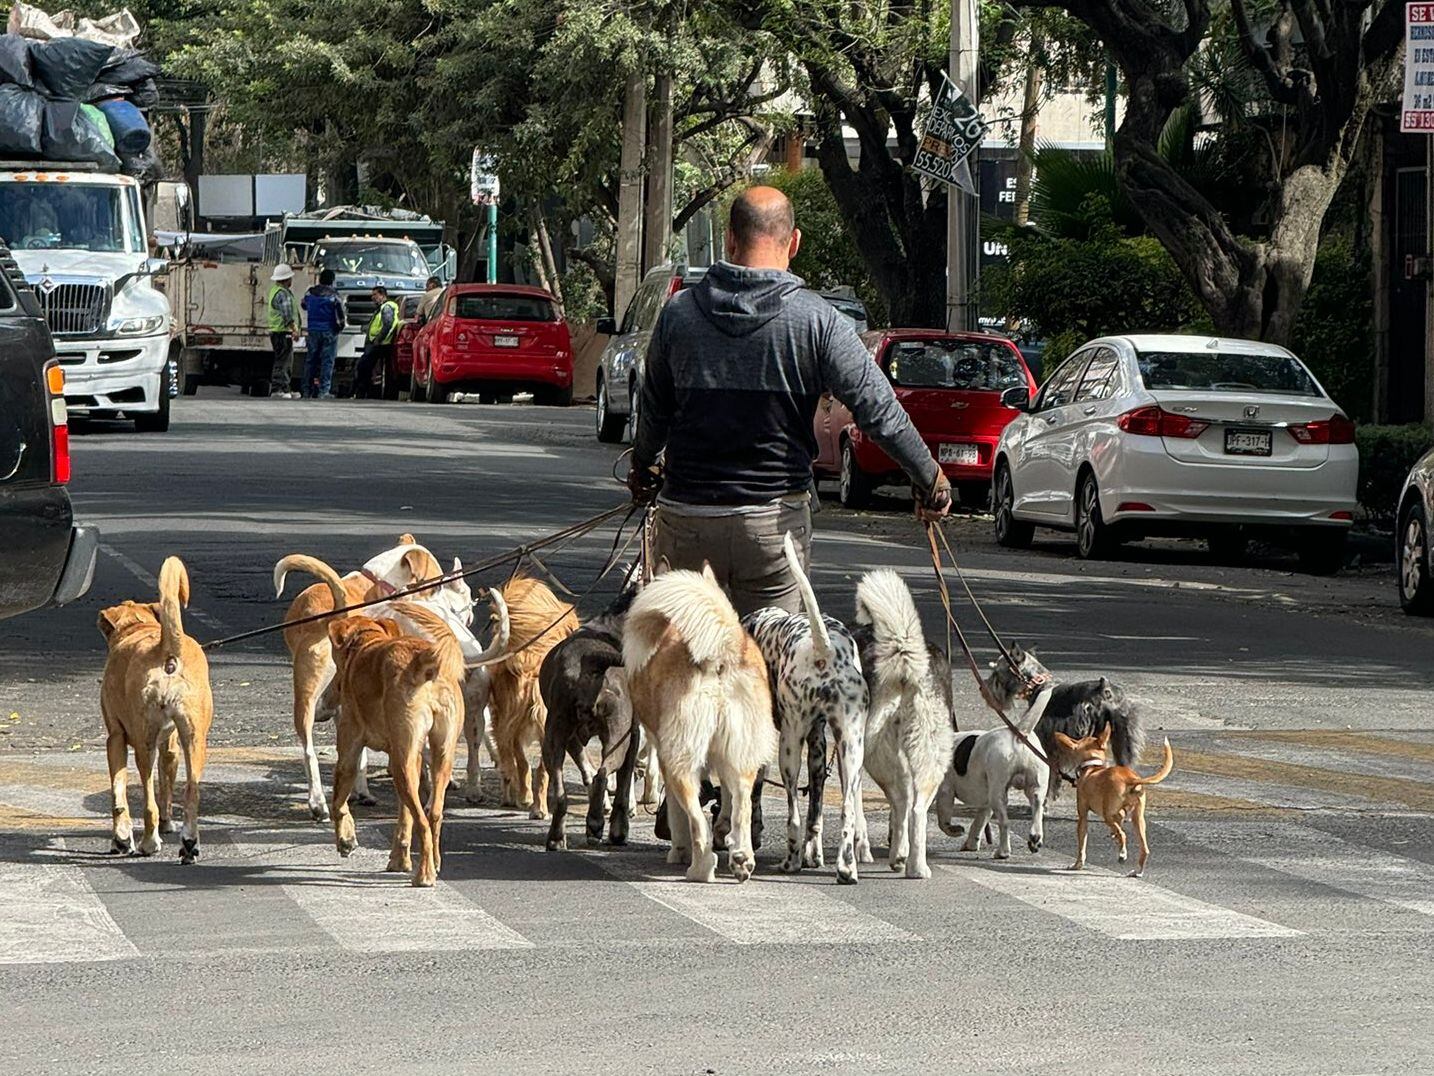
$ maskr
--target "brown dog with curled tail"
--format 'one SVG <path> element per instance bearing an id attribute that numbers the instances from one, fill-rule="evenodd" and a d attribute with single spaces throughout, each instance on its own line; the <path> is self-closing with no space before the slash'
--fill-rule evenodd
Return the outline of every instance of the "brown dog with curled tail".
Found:
<path id="1" fill-rule="evenodd" d="M 1150 856 L 1145 823 L 1146 787 L 1165 780 L 1173 770 L 1173 754 L 1167 737 L 1163 746 L 1163 764 L 1155 774 L 1144 778 L 1128 766 L 1107 766 L 1112 727 L 1108 724 L 1100 735 L 1074 740 L 1059 732 L 1054 737 L 1062 749 L 1077 765 L 1076 783 L 1078 852 L 1072 870 L 1083 869 L 1086 857 L 1087 813 L 1093 811 L 1098 813 L 1110 830 L 1119 850 L 1118 863 L 1127 861 L 1127 839 L 1123 824 L 1127 816 L 1133 816 L 1140 849 L 1138 867 L 1129 876 L 1141 877 Z"/>

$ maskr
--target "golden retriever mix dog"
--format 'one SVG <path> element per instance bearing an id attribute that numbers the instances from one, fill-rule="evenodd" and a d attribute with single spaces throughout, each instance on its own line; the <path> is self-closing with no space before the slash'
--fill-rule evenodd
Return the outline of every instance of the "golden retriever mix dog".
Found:
<path id="1" fill-rule="evenodd" d="M 573 606 L 558 599 L 546 584 L 520 574 L 496 590 L 507 608 L 511 651 L 506 659 L 492 666 L 489 699 L 493 735 L 503 786 L 502 805 L 529 808 L 532 819 L 547 818 L 547 776 L 541 766 L 531 767 L 527 753 L 541 745 L 546 721 L 546 709 L 539 687 L 539 671 L 548 652 L 580 626 Z"/>
<path id="2" fill-rule="evenodd" d="M 285 615 L 286 623 L 364 601 L 373 600 L 444 574 L 435 557 L 409 534 L 403 534 L 395 547 L 369 560 L 362 569 L 341 577 L 321 560 L 299 554 L 288 555 L 274 565 L 275 596 L 282 594 L 288 571 L 301 570 L 319 577 L 321 581 L 306 588 L 292 601 Z M 283 636 L 291 657 L 293 673 L 293 722 L 306 764 L 309 808 L 316 821 L 329 820 L 313 738 L 314 722 L 329 720 L 333 715 L 321 706 L 325 688 L 334 678 L 335 669 L 325 619 L 288 627 Z M 466 624 L 472 621 L 472 593 L 465 580 L 458 579 L 415 597 L 440 602 L 461 613 Z M 355 789 L 360 802 L 373 805 L 362 766 Z M 336 579 L 343 601 L 339 600 L 328 577 Z M 461 571 L 461 563 L 455 558 L 453 571 Z"/>
<path id="3" fill-rule="evenodd" d="M 658 577 L 641 592 L 628 613 L 623 636 L 623 654 L 632 709 L 656 747 L 670 806 L 672 843 L 668 862 L 683 863 L 690 847 L 689 881 L 714 882 L 716 862 L 708 822 L 698 799 L 703 772 L 713 773 L 722 786 L 724 813 L 730 805 L 729 868 L 739 882 L 749 879 L 755 866 L 751 832 L 752 788 L 759 769 L 775 756 L 777 739 L 767 667 L 759 647 L 743 629 L 738 616 L 709 569 L 702 572 L 672 571 Z"/>
<path id="4" fill-rule="evenodd" d="M 434 641 L 404 634 L 396 622 L 354 615 L 329 621 L 328 627 L 338 671 L 340 710 L 337 725 L 338 755 L 335 771 L 334 808 L 336 848 L 345 857 L 358 845 L 349 799 L 364 748 L 386 752 L 398 802 L 398 814 L 387 871 L 412 872 L 413 886 L 434 886 L 441 863 L 440 845 L 444 800 L 453 768 L 458 737 L 463 725 L 463 658 L 457 640 L 437 613 L 411 602 L 395 602 L 393 609 L 419 625 Z M 433 773 L 426 811 L 419 793 L 425 745 L 429 751 Z M 419 853 L 416 869 L 410 854 L 412 829 L 418 829 Z"/>
<path id="5" fill-rule="evenodd" d="M 172 801 L 181 747 L 186 765 L 185 819 L 181 837 L 181 862 L 192 863 L 199 857 L 199 784 L 204 770 L 213 706 L 207 660 L 201 647 L 183 632 L 180 610 L 189 601 L 189 579 L 183 562 L 171 556 L 162 565 L 158 579 L 159 603 L 126 602 L 100 611 L 97 625 L 107 641 L 109 653 L 103 676 L 100 703 L 107 734 L 107 752 L 112 794 L 112 848 L 119 853 L 133 853 L 134 845 L 126 788 L 128 749 L 132 747 L 145 796 L 144 833 L 138 852 L 146 856 L 158 853 L 162 844 L 159 834 L 173 832 Z M 156 753 L 158 757 L 158 799 L 155 790 Z"/>

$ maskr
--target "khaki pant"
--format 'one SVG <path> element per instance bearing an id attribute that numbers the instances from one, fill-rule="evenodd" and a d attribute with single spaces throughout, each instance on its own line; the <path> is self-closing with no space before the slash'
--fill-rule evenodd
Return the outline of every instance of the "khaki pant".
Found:
<path id="1" fill-rule="evenodd" d="M 784 534 L 791 532 L 805 570 L 808 564 L 812 529 L 809 503 L 803 497 L 799 506 L 788 502 L 753 512 L 739 512 L 718 516 L 685 516 L 659 506 L 656 516 L 653 554 L 656 561 L 666 560 L 670 568 L 700 570 L 704 561 L 710 565 L 719 583 L 727 589 L 739 616 L 771 605 L 795 613 L 801 611 L 800 595 L 784 556 Z"/>

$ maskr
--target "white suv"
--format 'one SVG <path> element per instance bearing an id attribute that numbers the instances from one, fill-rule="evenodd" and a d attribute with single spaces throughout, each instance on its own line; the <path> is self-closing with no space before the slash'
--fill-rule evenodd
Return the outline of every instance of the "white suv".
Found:
<path id="1" fill-rule="evenodd" d="M 1106 555 L 1122 540 L 1161 535 L 1207 538 L 1217 556 L 1238 557 L 1253 533 L 1292 538 L 1307 570 L 1324 573 L 1339 569 L 1356 502 L 1358 462 L 1353 426 L 1297 357 L 1279 346 L 1231 339 L 1166 335 L 1137 335 L 1097 339 L 1080 348 L 1053 372 L 1032 402 L 1022 389 L 1009 390 L 1003 402 L 1024 412 L 1005 428 L 996 450 L 993 503 L 997 541 L 1006 546 L 1029 545 L 1036 525 L 1076 531 L 1078 553 L 1086 559 Z"/>

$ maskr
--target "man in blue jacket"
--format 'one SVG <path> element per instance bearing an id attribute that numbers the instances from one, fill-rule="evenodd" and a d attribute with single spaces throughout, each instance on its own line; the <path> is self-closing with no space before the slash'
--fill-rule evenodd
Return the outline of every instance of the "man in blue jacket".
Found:
<path id="1" fill-rule="evenodd" d="M 951 504 L 951 486 L 848 319 L 787 270 L 801 242 L 789 200 L 773 187 L 753 187 L 741 195 L 731 208 L 724 260 L 711 267 L 699 283 L 675 295 L 661 311 L 646 356 L 629 486 L 640 503 L 659 495 L 653 552 L 675 568 L 699 568 L 707 560 L 741 615 L 768 605 L 800 612 L 799 592 L 783 555 L 783 534 L 791 532 L 806 562 L 811 537 L 810 496 L 815 440 L 812 421 L 822 393 L 829 391 L 850 409 L 855 421 L 910 476 L 921 518 L 944 517 Z M 666 459 L 660 476 L 656 464 L 663 451 Z"/>
<path id="2" fill-rule="evenodd" d="M 318 283 L 310 287 L 300 303 L 307 316 L 307 356 L 302 387 L 304 395 L 313 398 L 332 399 L 331 385 L 336 356 L 337 334 L 347 325 L 343 301 L 334 288 L 335 272 L 326 268 L 321 271 Z"/>

